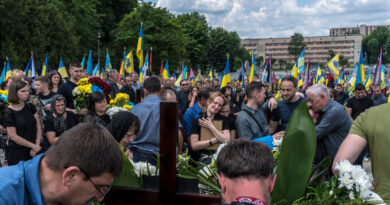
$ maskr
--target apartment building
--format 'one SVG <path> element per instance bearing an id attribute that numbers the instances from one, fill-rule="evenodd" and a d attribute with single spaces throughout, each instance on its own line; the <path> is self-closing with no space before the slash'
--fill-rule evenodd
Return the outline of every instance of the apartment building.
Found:
<path id="1" fill-rule="evenodd" d="M 366 36 L 368 35 L 378 27 L 381 25 L 374 26 L 372 25 L 367 26 L 369 25 L 362 24 L 362 25 L 354 27 L 349 27 L 335 28 L 331 28 L 330 31 L 330 36 L 342 36 L 359 35 Z M 390 29 L 390 25 L 383 25 L 381 26 L 385 26 Z"/>

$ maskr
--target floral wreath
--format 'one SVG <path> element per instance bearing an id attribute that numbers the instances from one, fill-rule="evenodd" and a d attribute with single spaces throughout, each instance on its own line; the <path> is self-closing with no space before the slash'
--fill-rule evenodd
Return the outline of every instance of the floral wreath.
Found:
<path id="1" fill-rule="evenodd" d="M 110 101 L 110 94 L 112 90 L 112 89 L 111 85 L 108 84 L 101 79 L 97 77 L 93 77 L 89 79 L 88 82 L 96 86 L 92 86 L 92 92 L 100 91 L 101 92 L 105 94 L 106 96 L 107 103 L 111 102 Z"/>

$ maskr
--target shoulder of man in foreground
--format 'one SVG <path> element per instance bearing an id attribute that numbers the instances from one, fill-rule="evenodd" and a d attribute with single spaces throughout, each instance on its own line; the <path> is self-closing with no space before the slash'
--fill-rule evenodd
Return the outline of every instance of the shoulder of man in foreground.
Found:
<path id="1" fill-rule="evenodd" d="M 21 196 L 25 191 L 24 173 L 24 169 L 22 163 L 13 166 L 5 167 L 0 169 L 0 204 L 20 204 L 19 201 L 24 199 L 17 199 L 21 197 Z"/>

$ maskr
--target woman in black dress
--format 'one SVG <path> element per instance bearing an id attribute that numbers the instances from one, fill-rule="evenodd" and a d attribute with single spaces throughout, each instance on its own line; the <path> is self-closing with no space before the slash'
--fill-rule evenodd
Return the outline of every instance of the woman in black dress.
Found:
<path id="1" fill-rule="evenodd" d="M 53 97 L 51 104 L 52 112 L 48 115 L 44 121 L 44 131 L 46 134 L 47 142 L 49 143 L 44 143 L 45 147 L 47 146 L 47 148 L 54 144 L 59 138 L 62 133 L 71 128 L 79 123 L 79 119 L 78 118 L 74 113 L 70 111 L 66 111 L 66 99 L 61 95 L 57 95 Z"/>
<path id="2" fill-rule="evenodd" d="M 88 123 L 100 124 L 101 125 L 105 127 L 111 122 L 110 117 L 106 114 L 107 106 L 107 100 L 106 95 L 100 92 L 95 92 L 91 94 L 89 98 L 88 111 L 87 115 L 85 117 L 83 122 Z"/>
<path id="3" fill-rule="evenodd" d="M 41 149 L 40 144 L 42 137 L 42 132 L 40 123 L 36 108 L 31 104 L 26 102 L 29 98 L 30 87 L 27 83 L 21 80 L 14 80 L 9 89 L 8 101 L 12 104 L 7 107 L 4 112 L 4 126 L 6 127 L 9 138 L 9 142 L 6 154 L 6 157 L 9 165 L 14 165 L 21 161 L 26 161 L 37 155 L 37 154 Z"/>

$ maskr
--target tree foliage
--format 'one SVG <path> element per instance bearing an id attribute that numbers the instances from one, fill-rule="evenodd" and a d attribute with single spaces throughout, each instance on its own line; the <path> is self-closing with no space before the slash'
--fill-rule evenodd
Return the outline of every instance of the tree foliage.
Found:
<path id="1" fill-rule="evenodd" d="M 305 47 L 304 39 L 303 35 L 299 33 L 295 33 L 292 37 L 291 35 L 291 39 L 289 43 L 288 50 L 289 55 L 294 57 L 295 60 L 300 54 Z"/>
<path id="2" fill-rule="evenodd" d="M 375 64 L 378 58 L 380 45 L 381 46 L 383 46 L 383 62 L 385 63 L 389 63 L 390 61 L 390 39 L 388 44 L 387 40 L 390 36 L 390 31 L 387 27 L 383 26 L 379 26 L 369 35 L 364 38 L 362 42 L 362 44 L 364 51 L 367 55 L 368 63 L 371 64 Z"/>

